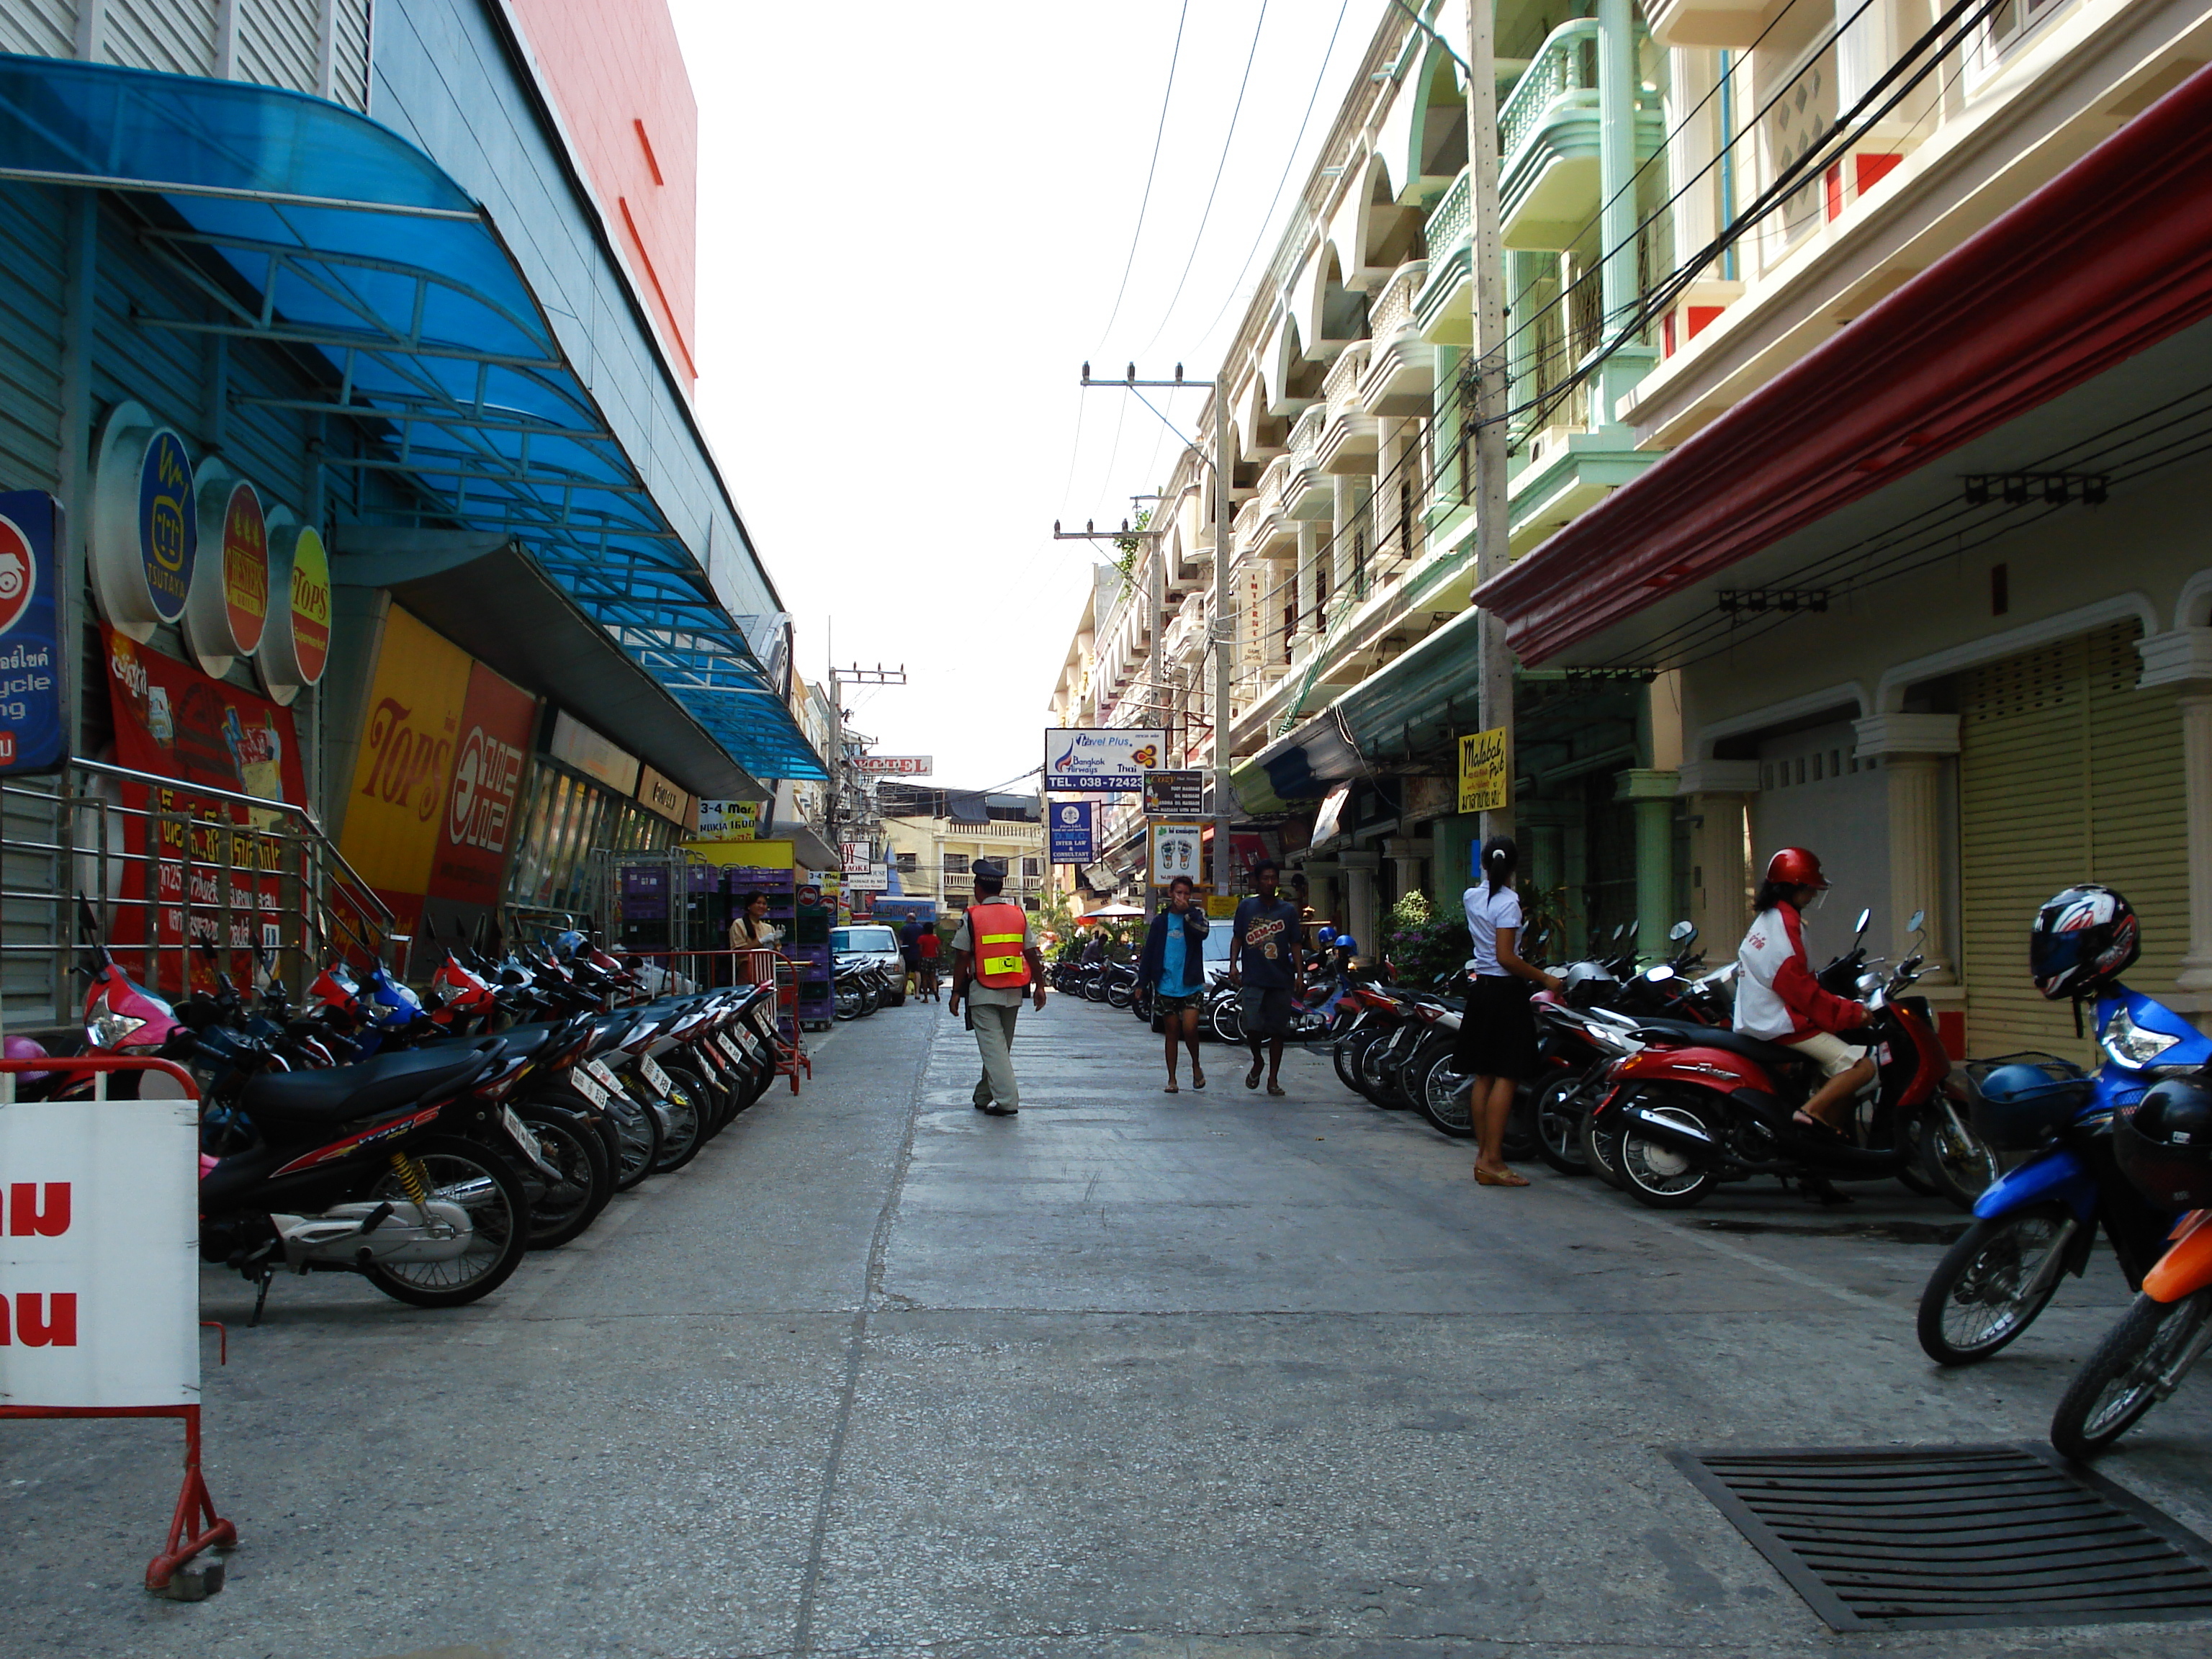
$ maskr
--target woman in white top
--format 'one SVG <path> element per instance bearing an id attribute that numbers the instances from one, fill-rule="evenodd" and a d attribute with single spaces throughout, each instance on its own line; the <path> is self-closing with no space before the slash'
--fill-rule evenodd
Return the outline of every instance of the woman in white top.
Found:
<path id="1" fill-rule="evenodd" d="M 729 931 L 729 947 L 733 951 L 775 947 L 783 937 L 781 929 L 767 920 L 770 900 L 766 893 L 757 892 L 748 896 L 739 914 L 732 919 Z M 739 984 L 753 982 L 751 966 L 748 961 L 737 959 L 734 979 Z"/>
<path id="2" fill-rule="evenodd" d="M 1531 985 L 1558 991 L 1562 981 L 1522 959 L 1516 950 L 1524 916 L 1512 882 L 1517 866 L 1517 848 L 1509 837 L 1495 836 L 1483 845 L 1479 860 L 1483 883 L 1464 890 L 1463 903 L 1472 944 L 1474 980 L 1455 1048 L 1452 1067 L 1460 1073 L 1474 1073 L 1469 1115 L 1479 1140 L 1474 1177 L 1484 1186 L 1526 1187 L 1528 1182 L 1504 1164 L 1501 1143 L 1518 1084 L 1535 1074 L 1536 1040 L 1529 997 Z"/>

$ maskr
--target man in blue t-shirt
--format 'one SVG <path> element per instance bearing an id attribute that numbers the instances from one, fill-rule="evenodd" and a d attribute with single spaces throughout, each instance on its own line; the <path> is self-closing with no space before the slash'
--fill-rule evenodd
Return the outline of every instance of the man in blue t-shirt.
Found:
<path id="1" fill-rule="evenodd" d="M 1263 860 L 1251 871 L 1255 892 L 1240 902 L 1232 924 L 1230 976 L 1242 992 L 1243 1027 L 1254 1059 L 1244 1080 L 1248 1090 L 1259 1087 L 1263 1071 L 1263 1042 L 1268 1095 L 1280 1097 L 1286 1093 L 1279 1084 L 1279 1069 L 1291 1018 L 1292 995 L 1302 978 L 1300 954 L 1302 923 L 1298 908 L 1278 895 L 1279 870 L 1273 860 Z"/>

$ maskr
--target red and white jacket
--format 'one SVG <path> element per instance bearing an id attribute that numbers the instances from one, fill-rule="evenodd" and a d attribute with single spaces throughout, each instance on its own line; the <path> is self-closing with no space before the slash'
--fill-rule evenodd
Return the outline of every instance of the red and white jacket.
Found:
<path id="1" fill-rule="evenodd" d="M 1822 1030 L 1841 1034 L 1858 1029 L 1862 1018 L 1861 1005 L 1827 992 L 1819 985 L 1808 965 L 1802 940 L 1801 913 L 1786 901 L 1758 915 L 1738 951 L 1739 969 L 1733 1024 L 1737 1032 L 1771 1041 L 1790 1042 Z"/>

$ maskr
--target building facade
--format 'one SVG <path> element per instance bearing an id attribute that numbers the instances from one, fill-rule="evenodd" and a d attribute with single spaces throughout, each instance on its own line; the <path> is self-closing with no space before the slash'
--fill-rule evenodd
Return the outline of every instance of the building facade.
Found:
<path id="1" fill-rule="evenodd" d="M 977 858 L 1000 860 L 1007 870 L 1004 895 L 1036 911 L 1048 888 L 1044 838 L 1036 796 L 936 789 L 885 781 L 878 786 L 885 855 L 901 898 L 933 902 L 940 918 L 963 915 L 973 895 L 971 868 Z"/>
<path id="2" fill-rule="evenodd" d="M 126 967 L 173 991 L 195 971 L 192 944 L 278 951 L 288 979 L 333 954 L 386 952 L 483 927 L 528 928 L 601 903 L 610 859 L 672 845 L 704 797 L 756 797 L 823 769 L 788 708 L 791 624 L 696 425 L 689 343 L 696 112 L 660 0 L 45 0 L 0 12 L 0 179 L 18 250 L 0 284 L 0 516 L 52 605 L 48 642 L 6 641 L 27 662 L 46 649 L 55 741 L 34 753 L 3 742 L 5 1014 L 29 1024 L 68 1018 L 79 890 Z"/>
<path id="3" fill-rule="evenodd" d="M 1869 906 L 1876 951 L 1894 951 L 1923 915 L 1954 1044 L 2025 1046 L 2055 1029 L 2021 978 L 2033 901 L 2092 874 L 2146 896 L 2146 988 L 2189 997 L 2212 982 L 2212 872 L 2184 827 L 2212 781 L 2193 781 L 2199 569 L 2173 515 L 2190 483 L 2190 242 L 2160 183 L 2195 150 L 2153 140 L 2185 128 L 2212 12 L 2134 0 L 1932 12 L 1902 0 L 1845 4 L 1514 5 L 1496 8 L 1511 566 L 1481 596 L 1510 624 L 1516 659 L 1512 821 L 1537 910 L 1567 936 L 1633 921 L 1648 945 L 1685 915 L 1728 950 L 1766 850 L 1795 840 L 1825 848 L 1838 880 L 1815 948 Z M 1218 377 L 1233 454 L 1231 568 L 1238 673 L 1227 734 L 1241 810 L 1310 876 L 1316 904 L 1368 938 L 1386 901 L 1417 886 L 1449 902 L 1465 883 L 1476 820 L 1455 811 L 1455 739 L 1478 726 L 1471 427 L 1474 321 L 1462 9 L 1446 3 L 1382 18 Z M 1093 594 L 1051 700 L 1055 719 L 1173 727 L 1191 759 L 1211 761 L 1204 659 L 1212 576 L 1209 435 L 1171 477 L 1129 579 Z M 2061 304 L 2086 268 L 2132 263 L 2087 314 Z M 2089 204 L 2088 179 L 2108 196 L 2061 244 L 2049 239 L 2054 201 Z"/>

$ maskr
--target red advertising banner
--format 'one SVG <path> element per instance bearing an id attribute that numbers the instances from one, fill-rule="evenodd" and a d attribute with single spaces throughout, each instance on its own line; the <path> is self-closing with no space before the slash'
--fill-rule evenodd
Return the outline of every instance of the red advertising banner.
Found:
<path id="1" fill-rule="evenodd" d="M 538 700 L 478 661 L 471 663 L 436 854 L 428 880 L 428 896 L 459 903 L 489 907 L 499 902 L 509 852 L 520 829 L 519 807 L 526 758 L 532 746 Z"/>
<path id="2" fill-rule="evenodd" d="M 194 796 L 193 784 L 300 805 L 307 795 L 291 712 L 249 691 L 213 679 L 190 665 L 138 645 L 102 624 L 118 766 L 176 780 L 177 787 L 125 787 L 125 808 L 182 813 L 199 819 L 274 827 L 276 817 Z M 162 824 L 156 836 L 156 941 L 163 949 L 160 969 L 146 964 L 165 994 L 180 992 L 177 964 L 185 937 L 185 866 L 191 862 L 191 904 L 207 908 L 192 917 L 193 937 L 217 939 L 222 902 L 222 836 L 194 831 L 188 845 L 184 824 Z M 277 908 L 276 877 L 237 872 L 230 878 L 231 951 L 246 952 L 257 942 L 256 911 Z M 125 862 L 112 942 L 120 951 L 145 943 L 145 864 Z M 141 858 L 149 851 L 142 820 L 129 817 L 116 851 Z M 249 861 L 245 842 L 234 843 L 236 863 Z"/>

